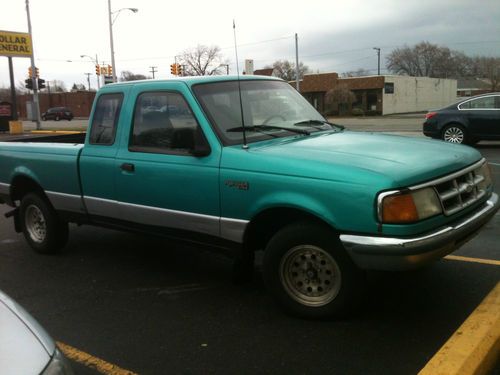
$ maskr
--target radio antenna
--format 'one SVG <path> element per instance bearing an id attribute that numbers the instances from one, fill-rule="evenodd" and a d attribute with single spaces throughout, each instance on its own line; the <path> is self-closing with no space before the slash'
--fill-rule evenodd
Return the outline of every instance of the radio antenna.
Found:
<path id="1" fill-rule="evenodd" d="M 238 89 L 239 95 L 240 109 L 242 126 L 243 142 L 243 149 L 248 149 L 248 147 L 246 137 L 246 131 L 244 119 L 243 108 L 242 100 L 241 85 L 239 69 L 239 67 L 236 36 L 236 30 L 235 21 L 233 18 L 233 27 L 234 41 L 235 51 L 236 61 L 237 75 Z"/>

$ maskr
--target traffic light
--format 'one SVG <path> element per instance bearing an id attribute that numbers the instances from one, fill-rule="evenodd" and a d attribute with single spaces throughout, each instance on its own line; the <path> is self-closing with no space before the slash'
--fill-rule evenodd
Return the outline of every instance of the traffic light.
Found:
<path id="1" fill-rule="evenodd" d="M 105 76 L 108 75 L 108 70 L 107 66 L 101 66 L 100 69 L 100 74 Z"/>
<path id="2" fill-rule="evenodd" d="M 35 68 L 36 78 L 39 78 L 39 70 L 36 66 Z"/>
<path id="3" fill-rule="evenodd" d="M 45 81 L 44 79 L 38 78 L 38 83 L 37 81 L 39 91 L 41 89 L 42 89 L 46 88 Z"/>
<path id="4" fill-rule="evenodd" d="M 101 68 L 99 64 L 96 64 L 95 67 L 95 71 L 97 76 L 100 76 L 101 72 Z"/>
<path id="5" fill-rule="evenodd" d="M 28 69 L 28 75 L 31 79 L 32 75 L 32 69 L 31 65 Z"/>
<path id="6" fill-rule="evenodd" d="M 33 89 L 33 81 L 31 77 L 25 80 L 25 87 L 31 90 Z"/>
<path id="7" fill-rule="evenodd" d="M 171 74 L 173 75 L 177 75 L 178 73 L 178 66 L 176 65 L 179 65 L 175 63 L 170 65 L 171 70 Z"/>
<path id="8" fill-rule="evenodd" d="M 108 75 L 111 76 L 113 75 L 113 70 L 111 65 L 108 65 L 107 68 Z"/>
<path id="9" fill-rule="evenodd" d="M 179 64 L 177 64 L 177 74 L 181 76 L 183 75 L 183 66 Z"/>

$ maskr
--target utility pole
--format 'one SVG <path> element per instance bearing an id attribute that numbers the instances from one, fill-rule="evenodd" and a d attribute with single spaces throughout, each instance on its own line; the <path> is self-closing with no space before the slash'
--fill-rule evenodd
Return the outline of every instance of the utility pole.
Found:
<path id="1" fill-rule="evenodd" d="M 18 120 L 17 109 L 17 100 L 15 86 L 14 79 L 14 75 L 12 57 L 8 56 L 9 71 L 10 85 L 11 100 L 12 106 L 11 116 L 12 114 L 12 120 L 16 121 Z"/>
<path id="2" fill-rule="evenodd" d="M 33 37 L 31 23 L 29 5 L 29 0 L 26 0 L 26 7 L 28 27 L 28 31 L 30 35 L 32 43 L 31 65 L 32 73 L 32 78 L 31 76 L 33 87 L 33 101 L 35 114 L 36 130 L 40 130 L 41 126 L 40 121 L 40 115 L 39 100 L 37 83 L 36 74 L 35 60 L 34 58 Z"/>
<path id="3" fill-rule="evenodd" d="M 382 50 L 378 47 L 373 47 L 373 49 L 377 51 L 378 61 L 378 74 L 380 77 L 380 50 Z"/>
<path id="4" fill-rule="evenodd" d="M 152 74 L 153 79 L 155 79 L 155 72 L 157 72 L 156 68 L 158 67 L 155 66 L 150 66 L 151 70 L 150 71 Z"/>
<path id="5" fill-rule="evenodd" d="M 111 0 L 108 0 L 108 8 L 109 28 L 110 41 L 111 55 L 111 60 L 113 73 L 112 71 L 112 77 L 113 83 L 117 82 L 116 75 L 116 69 L 114 51 L 113 31 L 112 28 L 112 17 L 111 4 Z"/>
<path id="6" fill-rule="evenodd" d="M 296 58 L 296 89 L 300 94 L 300 71 L 299 66 L 298 47 L 298 35 L 299 34 L 295 33 L 295 40 Z"/>
<path id="7" fill-rule="evenodd" d="M 88 89 L 89 92 L 91 88 L 90 85 L 90 77 L 91 73 L 85 73 L 83 74 L 87 75 Z"/>

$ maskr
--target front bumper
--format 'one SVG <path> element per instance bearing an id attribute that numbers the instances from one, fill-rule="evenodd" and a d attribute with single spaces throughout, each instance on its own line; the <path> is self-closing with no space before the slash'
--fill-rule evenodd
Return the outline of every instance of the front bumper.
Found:
<path id="1" fill-rule="evenodd" d="M 445 227 L 416 237 L 405 238 L 383 237 L 351 235 L 345 234 L 339 236 L 344 247 L 356 265 L 363 269 L 390 270 L 400 270 L 416 268 L 447 255 L 460 247 L 477 234 L 480 228 L 488 222 L 500 208 L 498 195 L 493 193 L 491 197 L 479 208 L 465 217 Z"/>

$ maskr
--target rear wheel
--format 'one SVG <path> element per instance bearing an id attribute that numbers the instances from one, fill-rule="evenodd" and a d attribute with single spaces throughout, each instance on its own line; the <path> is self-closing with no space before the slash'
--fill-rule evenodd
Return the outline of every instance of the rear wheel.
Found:
<path id="1" fill-rule="evenodd" d="M 60 252 L 67 242 L 68 238 L 68 224 L 60 220 L 57 214 L 46 198 L 36 193 L 28 193 L 22 198 L 20 208 L 20 219 L 24 236 L 29 244 L 36 252 L 44 254 L 54 254 Z"/>
<path id="2" fill-rule="evenodd" d="M 294 315 L 307 318 L 323 318 L 343 316 L 360 302 L 364 273 L 357 268 L 346 253 L 334 232 L 324 226 L 305 223 L 297 223 L 288 226 L 279 231 L 269 242 L 266 248 L 263 261 L 263 273 L 266 284 L 279 304 L 288 312 Z"/>
<path id="3" fill-rule="evenodd" d="M 59 115 L 56 115 L 55 117 L 55 121 L 59 121 L 60 119 Z"/>
<path id="4" fill-rule="evenodd" d="M 466 132 L 466 131 L 461 125 L 455 124 L 450 124 L 445 127 L 442 132 L 442 139 L 447 142 L 459 144 L 467 143 L 468 139 Z"/>

